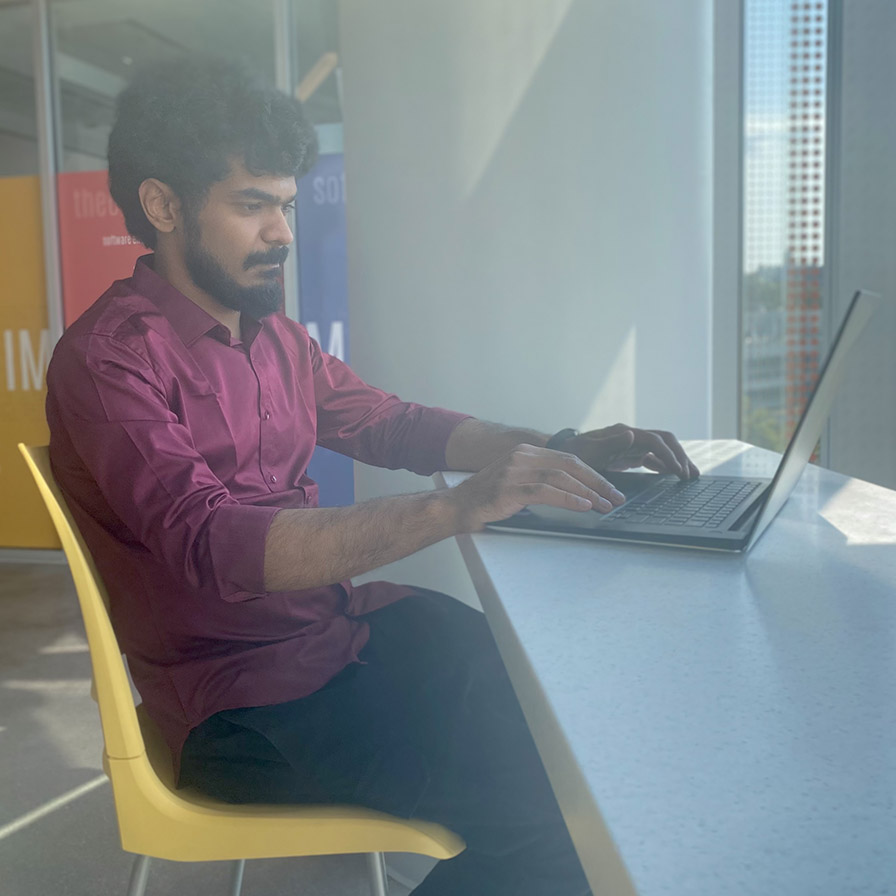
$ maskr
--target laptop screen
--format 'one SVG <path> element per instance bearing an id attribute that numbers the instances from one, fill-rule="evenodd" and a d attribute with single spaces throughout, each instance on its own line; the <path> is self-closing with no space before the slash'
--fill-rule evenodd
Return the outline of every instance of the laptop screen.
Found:
<path id="1" fill-rule="evenodd" d="M 812 393 L 790 441 L 766 497 L 766 501 L 758 517 L 747 547 L 752 546 L 776 515 L 786 501 L 812 455 L 830 412 L 831 407 L 846 369 L 845 361 L 853 345 L 880 302 L 880 296 L 860 289 L 854 295 L 837 333 Z"/>

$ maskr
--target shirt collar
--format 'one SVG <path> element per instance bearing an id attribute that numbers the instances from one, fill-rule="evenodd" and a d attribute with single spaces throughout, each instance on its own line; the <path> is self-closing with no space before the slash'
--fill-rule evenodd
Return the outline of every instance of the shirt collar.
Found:
<path id="1" fill-rule="evenodd" d="M 190 346 L 203 336 L 207 334 L 229 346 L 232 341 L 229 329 L 218 321 L 154 271 L 153 264 L 154 254 L 147 254 L 139 258 L 136 263 L 132 281 L 138 292 L 154 303 L 166 318 L 185 345 Z"/>

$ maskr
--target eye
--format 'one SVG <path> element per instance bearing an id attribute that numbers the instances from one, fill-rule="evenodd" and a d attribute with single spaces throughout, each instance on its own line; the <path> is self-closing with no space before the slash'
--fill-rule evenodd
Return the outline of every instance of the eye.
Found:
<path id="1" fill-rule="evenodd" d="M 261 210 L 262 206 L 260 203 L 241 203 L 240 206 L 242 210 L 248 213 L 253 213 Z"/>
<path id="2" fill-rule="evenodd" d="M 284 213 L 292 211 L 295 211 L 296 206 L 295 201 L 291 201 L 283 206 L 282 209 Z"/>

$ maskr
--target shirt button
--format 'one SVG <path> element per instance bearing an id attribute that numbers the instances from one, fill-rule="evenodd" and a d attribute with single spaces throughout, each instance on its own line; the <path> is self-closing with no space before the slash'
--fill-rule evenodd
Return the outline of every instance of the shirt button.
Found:
<path id="1" fill-rule="evenodd" d="M 270 481 L 272 484 L 276 484 L 277 480 L 277 479 L 276 475 L 272 474 L 270 477 Z"/>
<path id="2" fill-rule="evenodd" d="M 268 420 L 270 419 L 271 415 L 269 411 L 265 411 L 263 415 L 263 419 L 267 421 Z"/>

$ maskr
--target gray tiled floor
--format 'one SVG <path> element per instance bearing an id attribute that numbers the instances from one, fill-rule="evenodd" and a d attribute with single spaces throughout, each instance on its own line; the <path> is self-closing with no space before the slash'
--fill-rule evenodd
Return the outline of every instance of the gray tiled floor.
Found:
<path id="1" fill-rule="evenodd" d="M 66 566 L 47 564 L 0 563 L 0 894 L 12 896 L 125 896 L 132 858 L 119 847 L 110 788 L 102 779 L 100 734 L 96 707 L 89 695 L 90 678 L 89 661 L 74 589 Z M 247 864 L 243 888 L 245 896 L 300 894 L 304 896 L 365 896 L 369 893 L 364 860 L 356 856 L 255 861 Z M 229 866 L 224 863 L 172 863 L 157 861 L 151 870 L 147 896 L 186 892 L 193 896 L 227 893 Z M 80 789 L 85 792 L 34 819 L 33 813 Z M 393 881 L 390 896 L 406 896 L 408 889 Z"/>

